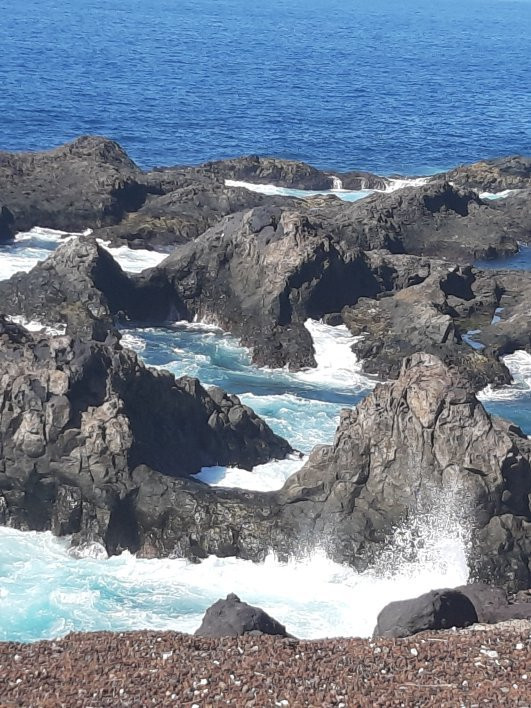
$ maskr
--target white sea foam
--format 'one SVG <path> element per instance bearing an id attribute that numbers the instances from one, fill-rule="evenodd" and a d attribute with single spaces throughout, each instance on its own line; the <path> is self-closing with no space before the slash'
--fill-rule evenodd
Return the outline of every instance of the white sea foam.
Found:
<path id="1" fill-rule="evenodd" d="M 35 241 L 46 242 L 59 245 L 63 242 L 77 237 L 90 235 L 92 231 L 90 228 L 82 232 L 68 232 L 47 228 L 35 227 L 30 230 L 31 231 L 18 233 L 15 237 L 15 243 L 33 242 Z"/>
<path id="2" fill-rule="evenodd" d="M 136 352 L 140 353 L 145 350 L 146 346 L 145 340 L 131 332 L 123 331 L 121 339 L 121 344 L 125 347 L 131 349 Z"/>
<path id="3" fill-rule="evenodd" d="M 154 267 L 160 264 L 169 254 L 165 252 L 152 251 L 145 249 L 132 249 L 125 245 L 117 247 L 110 246 L 110 242 L 99 239 L 97 239 L 98 243 L 106 249 L 120 265 L 124 271 L 138 273 L 146 269 Z"/>
<path id="4" fill-rule="evenodd" d="M 66 323 L 58 323 L 53 326 L 49 326 L 35 320 L 27 320 L 21 316 L 12 316 L 8 315 L 9 319 L 15 323 L 21 325 L 30 332 L 41 333 L 54 336 L 64 335 L 66 331 Z"/>
<path id="5" fill-rule="evenodd" d="M 304 323 L 306 328 L 310 332 L 314 347 L 317 367 L 293 374 L 294 377 L 302 381 L 323 384 L 336 388 L 373 388 L 376 382 L 362 373 L 362 367 L 351 347 L 359 338 L 354 337 L 349 331 L 345 325 L 331 326 L 319 321 L 309 319 Z"/>
<path id="6" fill-rule="evenodd" d="M 426 185 L 431 178 L 430 176 L 410 178 L 386 178 L 390 181 L 384 190 L 373 189 L 351 190 L 347 190 L 343 189 L 341 179 L 331 175 L 332 183 L 332 188 L 328 190 L 305 190 L 285 188 L 279 187 L 273 184 L 258 184 L 242 181 L 225 179 L 225 185 L 235 187 L 244 188 L 248 190 L 267 195 L 271 195 L 302 198 L 307 198 L 319 195 L 331 195 L 336 196 L 342 200 L 351 202 L 360 200 L 374 193 L 390 193 L 400 189 L 417 187 Z"/>
<path id="7" fill-rule="evenodd" d="M 18 233 L 13 242 L 7 243 L 0 246 L 0 280 L 8 279 L 17 272 L 28 272 L 40 261 L 45 260 L 61 244 L 73 238 L 91 234 L 90 230 L 80 233 L 71 233 L 50 229 L 35 227 L 29 231 Z"/>
<path id="8" fill-rule="evenodd" d="M 502 358 L 511 373 L 514 383 L 510 385 L 494 388 L 489 384 L 488 386 L 478 393 L 478 399 L 485 401 L 501 401 L 514 400 L 531 395 L 531 355 L 523 350 L 519 350 Z"/>
<path id="9" fill-rule="evenodd" d="M 148 560 L 136 558 L 128 553 L 107 559 L 90 557 L 72 558 L 65 541 L 55 539 L 48 533 L 20 532 L 6 528 L 0 529 L 0 557 L 4 571 L 0 576 L 0 638 L 25 641 L 56 637 L 74 631 L 150 629 L 192 632 L 198 627 L 205 609 L 220 597 L 234 591 L 244 600 L 261 607 L 287 626 L 289 631 L 302 638 L 334 636 L 371 636 L 379 610 L 390 601 L 413 597 L 434 588 L 455 586 L 466 582 L 469 574 L 466 557 L 466 538 L 445 497 L 435 507 L 396 533 L 384 552 L 364 574 L 330 560 L 322 550 L 317 550 L 309 556 L 282 564 L 272 554 L 261 564 L 233 558 L 210 557 L 198 564 L 179 559 Z"/>
<path id="10" fill-rule="evenodd" d="M 514 189 L 509 189 L 498 192 L 483 192 L 478 194 L 481 199 L 492 200 L 496 200 L 505 198 L 511 194 L 518 192 L 520 190 Z"/>
<path id="11" fill-rule="evenodd" d="M 250 471 L 234 467 L 213 467 L 203 468 L 195 477 L 211 486 L 239 488 L 258 491 L 272 491 L 280 489 L 288 478 L 303 466 L 307 458 L 293 455 L 283 460 L 276 460 L 257 466 Z"/>
<path id="12" fill-rule="evenodd" d="M 384 191 L 387 193 L 396 191 L 400 189 L 424 186 L 429 182 L 430 178 L 429 175 L 425 177 L 409 178 L 389 178 L 390 182 Z"/>
<path id="13" fill-rule="evenodd" d="M 365 197 L 373 192 L 370 190 L 345 190 L 340 187 L 341 180 L 334 176 L 332 189 L 326 190 L 305 190 L 279 187 L 273 184 L 258 184 L 242 181 L 226 179 L 225 182 L 226 186 L 242 188 L 258 193 L 271 196 L 281 196 L 299 198 L 303 199 L 321 195 L 326 196 L 335 196 L 345 201 L 356 201 Z"/>

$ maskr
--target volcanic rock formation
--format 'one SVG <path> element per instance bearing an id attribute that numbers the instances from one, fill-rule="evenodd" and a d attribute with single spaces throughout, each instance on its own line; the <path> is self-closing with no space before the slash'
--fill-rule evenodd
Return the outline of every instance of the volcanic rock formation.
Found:
<path id="1" fill-rule="evenodd" d="M 473 542 L 470 560 L 479 578 L 497 580 L 511 590 L 530 586 L 531 514 L 529 506 L 531 444 L 514 425 L 489 416 L 462 379 L 434 357 L 418 353 L 406 361 L 398 381 L 380 386 L 354 410 L 344 411 L 333 445 L 315 448 L 306 465 L 275 494 L 211 488 L 189 477 L 203 466 L 235 464 L 246 468 L 287 454 L 291 448 L 236 398 L 214 388 L 207 393 L 196 380 L 146 369 L 133 354 L 115 344 L 84 343 L 66 336 L 47 338 L 1 320 L 2 394 L 0 417 L 0 522 L 23 529 L 52 529 L 57 535 L 74 534 L 76 543 L 98 541 L 112 553 L 127 548 L 146 556 L 175 554 L 191 558 L 234 555 L 260 561 L 272 548 L 283 557 L 325 543 L 334 559 L 365 569 L 388 543 L 394 528 L 419 514 L 453 513 L 455 522 L 470 525 Z"/>
<path id="2" fill-rule="evenodd" d="M 274 458 L 283 459 L 292 448 L 236 397 L 227 395 L 219 388 L 208 392 L 194 379 L 186 377 L 177 380 L 169 372 L 147 369 L 131 351 L 63 336 L 54 337 L 32 336 L 22 328 L 0 318 L 0 355 L 2 394 L 0 409 L 0 523 L 24 529 L 52 530 L 59 535 L 76 533 L 81 540 L 103 542 L 112 553 L 122 548 L 136 549 L 137 533 L 133 510 L 139 486 L 147 487 L 150 474 L 166 479 L 186 478 L 208 465 L 236 465 L 248 469 Z M 195 489 L 205 486 L 194 481 Z"/>

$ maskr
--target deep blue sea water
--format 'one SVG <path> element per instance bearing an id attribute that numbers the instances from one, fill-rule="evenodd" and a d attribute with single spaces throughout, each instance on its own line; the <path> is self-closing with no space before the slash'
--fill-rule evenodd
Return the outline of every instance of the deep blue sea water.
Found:
<path id="1" fill-rule="evenodd" d="M 478 158 L 531 151 L 531 51 L 531 0 L 402 0 L 56 0 L 0 0 L 0 147 L 6 149 L 44 149 L 85 133 L 101 133 L 117 139 L 141 165 L 188 163 L 248 153 L 270 154 L 301 159 L 331 169 L 364 168 L 385 173 L 424 173 Z"/>

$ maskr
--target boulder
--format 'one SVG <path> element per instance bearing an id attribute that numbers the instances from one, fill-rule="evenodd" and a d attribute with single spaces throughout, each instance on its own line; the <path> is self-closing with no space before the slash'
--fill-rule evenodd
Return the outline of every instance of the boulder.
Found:
<path id="1" fill-rule="evenodd" d="M 456 590 L 443 589 L 431 591 L 413 599 L 392 602 L 385 606 L 378 616 L 377 623 L 373 636 L 380 638 L 396 638 L 407 637 L 425 631 L 466 627 L 477 622 L 478 618 L 474 606 L 465 594 Z"/>
<path id="2" fill-rule="evenodd" d="M 116 143 L 105 138 L 94 136 L 83 136 L 68 144 L 46 152 L 24 153 L 0 152 L 0 203 L 8 207 L 13 214 L 19 231 L 25 231 L 35 226 L 46 227 L 68 231 L 77 231 L 117 223 L 129 212 L 136 210 L 144 203 L 148 190 L 142 179 L 142 172 Z"/>
<path id="3" fill-rule="evenodd" d="M 195 636 L 216 638 L 217 637 L 229 637 L 249 635 L 261 635 L 265 634 L 284 637 L 290 637 L 284 626 L 270 616 L 263 610 L 241 601 L 237 595 L 231 593 L 224 600 L 220 599 L 207 609 L 200 627 L 195 631 Z"/>

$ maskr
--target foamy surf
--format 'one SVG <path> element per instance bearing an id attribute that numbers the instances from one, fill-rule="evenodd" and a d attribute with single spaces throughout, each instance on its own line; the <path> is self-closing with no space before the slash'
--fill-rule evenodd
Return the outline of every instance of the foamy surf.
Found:
<path id="1" fill-rule="evenodd" d="M 382 190 L 386 193 L 394 192 L 400 189 L 420 187 L 426 185 L 431 178 L 428 176 L 423 177 L 409 178 L 389 178 L 389 183 L 385 190 Z"/>
<path id="2" fill-rule="evenodd" d="M 56 539 L 49 533 L 22 532 L 7 528 L 0 529 L 0 554 L 3 570 L 0 580 L 0 639 L 26 641 L 56 638 L 72 631 L 124 631 L 136 629 L 171 630 L 193 632 L 199 625 L 205 609 L 219 598 L 235 591 L 243 600 L 261 607 L 287 626 L 288 630 L 299 637 L 308 639 L 339 636 L 371 636 L 378 612 L 390 601 L 409 598 L 438 587 L 452 587 L 467 582 L 469 574 L 464 533 L 442 499 L 439 506 L 419 519 L 416 528 L 399 529 L 387 546 L 387 554 L 363 574 L 334 562 L 319 548 L 308 556 L 282 563 L 271 554 L 263 563 L 257 564 L 239 559 L 210 557 L 198 564 L 181 559 L 143 560 L 126 553 L 116 557 L 74 557 L 65 539 Z"/>
<path id="3" fill-rule="evenodd" d="M 497 388 L 493 388 L 490 384 L 476 395 L 481 401 L 509 401 L 527 397 L 531 395 L 531 354 L 523 350 L 518 350 L 512 354 L 503 357 L 503 361 L 510 371 L 513 378 L 513 384 Z"/>
<path id="4" fill-rule="evenodd" d="M 155 267 L 168 257 L 168 252 L 161 252 L 144 249 L 132 249 L 125 245 L 117 247 L 111 246 L 109 241 L 97 239 L 97 242 L 108 251 L 119 264 L 124 271 L 134 273 L 138 273 L 149 268 Z"/>
<path id="5" fill-rule="evenodd" d="M 479 193 L 479 198 L 487 200 L 494 200 L 503 199 L 507 197 L 511 194 L 521 191 L 517 189 L 508 189 L 498 192 L 487 192 L 487 191 Z"/>
<path id="6" fill-rule="evenodd" d="M 290 476 L 302 468 L 308 458 L 292 455 L 284 460 L 276 460 L 257 466 L 250 471 L 234 467 L 211 467 L 203 468 L 195 477 L 213 487 L 238 488 L 249 490 L 265 492 L 279 490 Z"/>
<path id="7" fill-rule="evenodd" d="M 341 390 L 348 389 L 372 389 L 376 382 L 362 373 L 362 367 L 351 347 L 359 338 L 354 337 L 345 325 L 331 326 L 319 321 L 308 319 L 304 324 L 311 336 L 314 347 L 317 366 L 292 375 L 299 380 L 326 386 Z"/>
<path id="8" fill-rule="evenodd" d="M 66 232 L 36 227 L 29 231 L 17 234 L 13 242 L 0 245 L 0 280 L 8 279 L 17 272 L 28 272 L 40 261 L 44 260 L 62 243 L 70 239 L 84 234 L 70 234 Z"/>
<path id="9" fill-rule="evenodd" d="M 22 326 L 30 332 L 35 333 L 40 333 L 53 336 L 65 335 L 66 329 L 66 323 L 58 323 L 52 326 L 44 324 L 35 320 L 28 320 L 21 316 L 13 316 L 7 315 L 11 321 Z"/>
<path id="10" fill-rule="evenodd" d="M 332 180 L 332 188 L 327 190 L 305 190 L 279 187 L 273 184 L 258 184 L 242 181 L 226 179 L 225 182 L 226 186 L 241 188 L 254 192 L 270 196 L 280 196 L 306 199 L 317 196 L 335 196 L 345 201 L 351 202 L 360 200 L 372 193 L 372 190 L 344 190 L 341 185 L 341 180 L 335 176 Z"/>

